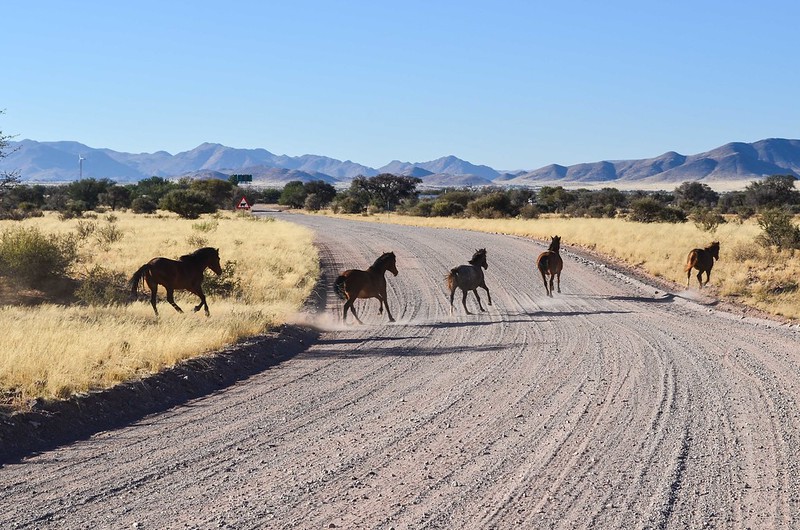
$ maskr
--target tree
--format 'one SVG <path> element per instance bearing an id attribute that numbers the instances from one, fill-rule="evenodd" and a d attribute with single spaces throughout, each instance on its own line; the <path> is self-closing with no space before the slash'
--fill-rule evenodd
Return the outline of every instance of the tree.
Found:
<path id="1" fill-rule="evenodd" d="M 4 171 L 0 173 L 0 213 L 5 209 L 5 201 L 6 195 L 10 189 L 19 184 L 20 180 L 18 171 Z M 9 150 L 10 141 L 12 137 L 3 134 L 2 130 L 0 130 L 0 159 L 7 157 L 12 151 Z M 0 110 L 0 114 L 4 114 L 4 111 Z"/>
<path id="2" fill-rule="evenodd" d="M 98 180 L 93 178 L 86 178 L 70 183 L 67 187 L 67 191 L 69 198 L 76 202 L 84 204 L 86 209 L 91 210 L 95 209 L 99 203 L 99 196 L 116 184 L 108 179 L 102 179 Z"/>
<path id="3" fill-rule="evenodd" d="M 217 179 L 198 179 L 192 180 L 189 184 L 189 189 L 195 191 L 206 194 L 218 208 L 231 208 L 231 194 L 233 186 L 229 181 Z"/>
<path id="4" fill-rule="evenodd" d="M 166 194 L 159 202 L 159 208 L 171 211 L 176 213 L 183 218 L 192 219 L 196 219 L 201 213 L 214 213 L 217 209 L 210 197 L 203 193 L 194 190 L 176 189 Z"/>
<path id="5" fill-rule="evenodd" d="M 147 197 L 157 202 L 169 192 L 177 188 L 176 184 L 160 177 L 154 176 L 152 177 L 140 180 L 136 185 L 133 193 L 133 197 Z"/>
<path id="6" fill-rule="evenodd" d="M 302 208 L 307 194 L 304 185 L 302 181 L 290 181 L 285 185 L 278 202 L 279 204 L 289 206 L 292 208 Z"/>
<path id="7" fill-rule="evenodd" d="M 711 208 L 717 205 L 719 198 L 719 194 L 712 189 L 706 184 L 695 181 L 688 181 L 683 183 L 675 189 L 675 196 L 678 206 L 685 209 L 691 209 L 695 207 L 704 207 Z"/>
<path id="8" fill-rule="evenodd" d="M 321 180 L 317 180 L 304 183 L 304 189 L 307 195 L 316 195 L 315 202 L 321 207 L 327 206 L 333 200 L 336 195 L 336 189 L 331 185 Z"/>
<path id="9" fill-rule="evenodd" d="M 116 185 L 113 185 L 106 190 L 106 192 L 98 194 L 98 200 L 100 204 L 110 206 L 112 210 L 115 210 L 119 207 L 128 207 L 131 203 L 131 192 L 130 188 Z"/>
<path id="10" fill-rule="evenodd" d="M 745 188 L 745 192 L 748 203 L 758 209 L 765 208 L 779 208 L 789 206 L 794 206 L 800 204 L 800 192 L 795 188 L 794 184 L 797 179 L 794 175 L 773 175 L 762 180 L 753 182 Z"/>
<path id="11" fill-rule="evenodd" d="M 362 176 L 357 176 L 351 183 L 351 192 L 357 193 L 361 191 L 367 194 L 370 198 L 370 202 L 375 205 L 388 210 L 394 210 L 401 201 L 407 199 L 414 197 L 417 193 L 416 186 L 422 183 L 421 179 L 415 177 L 399 176 L 386 173 L 369 178 Z"/>

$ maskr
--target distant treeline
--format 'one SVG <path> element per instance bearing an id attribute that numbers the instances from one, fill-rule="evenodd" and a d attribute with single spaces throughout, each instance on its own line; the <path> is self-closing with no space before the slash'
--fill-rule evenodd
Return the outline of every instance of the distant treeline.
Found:
<path id="1" fill-rule="evenodd" d="M 743 219 L 764 211 L 778 209 L 790 215 L 800 212 L 800 192 L 794 186 L 796 178 L 792 175 L 776 175 L 752 182 L 742 191 L 718 193 L 705 184 L 692 181 L 682 183 L 671 192 L 621 191 L 614 188 L 569 190 L 559 186 L 546 186 L 538 189 L 481 187 L 420 190 L 421 179 L 382 173 L 374 177 L 356 177 L 347 190 L 337 190 L 331 185 L 322 181 L 287 183 L 283 188 L 261 189 L 238 185 L 233 177 L 229 180 L 206 179 L 170 181 L 160 177 L 144 179 L 135 184 L 119 185 L 109 179 L 84 179 L 62 185 L 34 185 L 12 182 L 0 189 L 0 218 L 22 218 L 46 210 L 56 211 L 67 217 L 80 215 L 85 211 L 103 209 L 129 209 L 137 213 L 151 213 L 159 209 L 173 211 L 188 219 L 223 209 L 233 209 L 244 198 L 251 205 L 259 202 L 278 203 L 289 207 L 314 211 L 325 208 L 344 213 L 375 213 L 390 211 L 417 216 L 455 216 L 485 218 L 535 218 L 542 214 L 557 214 L 575 217 L 621 217 L 638 222 L 693 222 L 710 227 L 724 221 L 723 214 L 734 214 Z"/>

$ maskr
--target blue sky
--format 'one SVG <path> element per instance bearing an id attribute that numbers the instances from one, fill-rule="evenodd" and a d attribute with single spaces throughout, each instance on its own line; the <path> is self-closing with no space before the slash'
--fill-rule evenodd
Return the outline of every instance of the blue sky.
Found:
<path id="1" fill-rule="evenodd" d="M 423 162 L 450 154 L 498 169 L 533 169 L 552 163 L 565 165 L 602 160 L 654 157 L 670 150 L 692 155 L 732 141 L 750 142 L 771 137 L 800 138 L 800 120 L 797 22 L 800 18 L 800 1 L 675 1 L 410 1 L 172 2 L 141 0 L 134 2 L 6 2 L 0 10 L 3 79 L 0 83 L 0 132 L 40 141 L 73 140 L 95 147 L 135 153 L 165 150 L 174 154 L 211 141 L 238 148 L 264 148 L 279 155 L 317 154 L 379 167 L 393 160 Z"/>

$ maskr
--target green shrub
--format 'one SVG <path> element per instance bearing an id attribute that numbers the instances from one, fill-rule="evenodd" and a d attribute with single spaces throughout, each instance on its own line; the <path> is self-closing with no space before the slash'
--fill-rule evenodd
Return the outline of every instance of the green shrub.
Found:
<path id="1" fill-rule="evenodd" d="M 66 275 L 67 271 L 77 259 L 77 236 L 73 234 L 61 235 L 46 235 L 35 228 L 14 227 L 6 230 L 0 235 L 0 274 L 18 279 L 27 285 L 50 278 Z"/>
<path id="2" fill-rule="evenodd" d="M 157 210 L 158 206 L 156 202 L 152 199 L 148 197 L 138 197 L 132 201 L 131 208 L 134 213 L 145 214 L 152 214 Z"/>
<path id="3" fill-rule="evenodd" d="M 462 214 L 464 210 L 464 206 L 456 202 L 445 200 L 438 200 L 433 203 L 430 214 L 433 216 L 443 217 L 448 216 L 453 216 Z"/>
<path id="4" fill-rule="evenodd" d="M 237 261 L 226 261 L 222 266 L 222 273 L 218 276 L 212 273 L 204 276 L 202 287 L 205 293 L 224 296 L 234 297 L 242 295 L 241 280 L 235 276 Z"/>
<path id="5" fill-rule="evenodd" d="M 171 211 L 186 219 L 194 219 L 198 218 L 200 214 L 217 212 L 217 208 L 209 196 L 203 193 L 191 190 L 178 189 L 169 192 L 160 200 L 159 205 L 160 208 Z"/>
<path id="6" fill-rule="evenodd" d="M 697 208 L 690 213 L 690 218 L 698 229 L 714 233 L 719 225 L 727 222 L 721 214 L 714 210 L 701 208 Z"/>
<path id="7" fill-rule="evenodd" d="M 108 270 L 96 264 L 91 270 L 89 270 L 81 280 L 79 286 L 75 292 L 75 296 L 82 302 L 87 305 L 98 306 L 123 304 L 129 299 L 129 290 L 126 285 L 126 277 L 124 273 Z"/>
<path id="8" fill-rule="evenodd" d="M 756 240 L 759 244 L 766 247 L 773 246 L 780 248 L 800 249 L 800 228 L 793 223 L 793 219 L 791 214 L 785 210 L 776 208 L 764 210 L 758 219 L 758 223 L 763 232 Z"/>

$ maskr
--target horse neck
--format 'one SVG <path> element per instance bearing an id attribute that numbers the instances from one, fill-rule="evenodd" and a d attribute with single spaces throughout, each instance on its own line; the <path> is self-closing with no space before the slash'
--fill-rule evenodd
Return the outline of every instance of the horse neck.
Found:
<path id="1" fill-rule="evenodd" d="M 386 263 L 382 263 L 375 265 L 375 264 L 371 266 L 367 269 L 370 273 L 378 275 L 385 275 L 385 274 L 388 269 L 388 267 Z"/>

